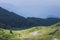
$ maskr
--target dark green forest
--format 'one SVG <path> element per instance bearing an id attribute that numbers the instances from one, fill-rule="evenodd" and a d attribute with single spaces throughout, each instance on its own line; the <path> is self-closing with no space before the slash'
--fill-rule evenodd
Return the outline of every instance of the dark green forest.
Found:
<path id="1" fill-rule="evenodd" d="M 11 29 L 18 28 L 22 29 L 31 28 L 33 25 L 33 27 L 36 26 L 47 26 L 60 22 L 60 18 L 57 18 L 53 17 L 55 18 L 50 17 L 45 19 L 41 18 L 32 17 L 28 17 L 26 18 L 17 14 L 13 12 L 11 12 L 1 7 L 0 8 L 0 25 L 3 24 L 3 27 L 0 26 L 2 28 Z"/>

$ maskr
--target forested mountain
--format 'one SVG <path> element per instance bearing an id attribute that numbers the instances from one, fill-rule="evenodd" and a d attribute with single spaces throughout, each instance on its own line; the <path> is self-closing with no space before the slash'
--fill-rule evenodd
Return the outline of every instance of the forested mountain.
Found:
<path id="1" fill-rule="evenodd" d="M 28 17 L 27 19 L 31 24 L 33 26 L 45 26 L 47 21 L 45 19 L 39 18 L 32 17 Z"/>
<path id="2" fill-rule="evenodd" d="M 56 23 L 60 22 L 60 18 L 47 18 L 45 19 L 41 18 L 29 17 L 27 18 L 30 23 L 34 26 L 47 26 L 52 25 Z"/>
<path id="3" fill-rule="evenodd" d="M 27 19 L 26 19 L 23 17 L 16 14 L 17 13 L 9 12 L 9 11 L 4 9 L 0 7 L 0 23 L 7 25 L 10 25 L 12 27 L 19 27 L 28 26 L 28 24 Z"/>
<path id="4" fill-rule="evenodd" d="M 8 28 L 28 28 L 34 26 L 48 26 L 54 24 L 58 22 L 60 22 L 60 18 L 45 18 L 47 19 L 40 18 L 30 17 L 26 18 L 22 16 L 18 15 L 17 14 L 13 12 L 9 12 L 9 11 L 0 7 L 0 23 L 5 25 L 7 25 L 3 27 Z M 1 26 L 0 25 L 0 27 L 1 27 Z"/>

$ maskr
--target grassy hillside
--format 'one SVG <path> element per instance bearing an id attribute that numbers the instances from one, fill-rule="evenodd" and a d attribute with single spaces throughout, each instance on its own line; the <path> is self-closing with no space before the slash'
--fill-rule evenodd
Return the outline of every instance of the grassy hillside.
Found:
<path id="1" fill-rule="evenodd" d="M 58 23 L 50 26 L 47 26 L 47 27 L 46 26 L 37 26 L 37 27 L 29 28 L 29 29 L 25 29 L 25 30 L 12 30 L 13 34 L 10 33 L 10 30 L 7 30 L 7 29 L 0 29 L 0 40 L 55 40 L 55 39 L 59 39 L 60 40 L 60 23 Z M 57 32 L 54 33 L 53 32 L 57 29 L 59 29 Z M 50 34 L 50 33 L 53 33 L 53 34 Z M 50 34 L 50 35 L 49 34 Z"/>

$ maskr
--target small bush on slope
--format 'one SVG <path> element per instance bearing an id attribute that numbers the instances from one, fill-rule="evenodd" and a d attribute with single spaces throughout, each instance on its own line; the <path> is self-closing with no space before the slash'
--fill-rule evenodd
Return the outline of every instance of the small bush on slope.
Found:
<path id="1" fill-rule="evenodd" d="M 4 30 L 5 29 L 0 29 L 0 40 L 8 40 L 12 37 L 10 35 L 5 33 Z"/>
<path id="2" fill-rule="evenodd" d="M 1 29 L 0 27 L 0 40 L 19 40 L 19 39 L 16 34 L 10 34 L 9 30 Z"/>

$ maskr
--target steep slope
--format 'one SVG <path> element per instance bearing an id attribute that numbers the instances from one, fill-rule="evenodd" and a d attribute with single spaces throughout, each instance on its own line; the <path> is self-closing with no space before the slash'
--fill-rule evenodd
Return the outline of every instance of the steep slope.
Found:
<path id="1" fill-rule="evenodd" d="M 27 20 L 23 17 L 16 14 L 17 13 L 9 12 L 9 11 L 4 9 L 0 7 L 0 23 L 7 24 L 5 25 L 10 25 L 12 27 L 21 27 L 28 26 L 28 24 Z"/>

